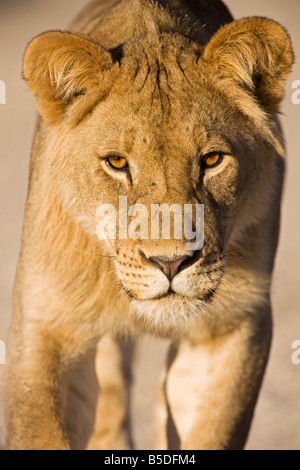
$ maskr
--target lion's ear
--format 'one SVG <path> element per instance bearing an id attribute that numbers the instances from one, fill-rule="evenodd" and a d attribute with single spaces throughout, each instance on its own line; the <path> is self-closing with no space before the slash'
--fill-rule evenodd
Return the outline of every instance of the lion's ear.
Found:
<path id="1" fill-rule="evenodd" d="M 269 112 L 277 112 L 280 103 L 284 96 L 285 81 L 289 74 L 293 63 L 293 53 L 290 39 L 284 28 L 276 22 L 265 18 L 254 17 L 234 21 L 221 28 L 212 38 L 206 47 L 202 58 L 206 63 L 210 64 L 218 78 L 232 79 L 253 94 L 263 108 Z"/>
<path id="2" fill-rule="evenodd" d="M 78 96 L 82 95 L 86 106 L 100 98 L 99 94 L 103 94 L 108 81 L 107 72 L 112 66 L 112 59 L 110 54 L 99 45 L 81 36 L 65 32 L 54 31 L 45 33 L 33 39 L 26 49 L 24 60 L 24 76 L 31 90 L 37 97 L 37 106 L 40 113 L 52 124 L 61 122 L 70 106 Z"/>

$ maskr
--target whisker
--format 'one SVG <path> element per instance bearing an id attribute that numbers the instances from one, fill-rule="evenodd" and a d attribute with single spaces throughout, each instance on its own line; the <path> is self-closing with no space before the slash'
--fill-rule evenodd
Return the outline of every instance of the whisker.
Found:
<path id="1" fill-rule="evenodd" d="M 232 295 L 231 291 L 229 287 L 233 287 L 233 285 L 229 282 L 227 281 L 223 278 L 222 282 L 230 297 L 230 301 L 232 302 Z M 222 302 L 222 300 L 219 296 L 219 300 L 221 300 Z M 225 285 L 227 284 L 230 286 Z"/>
<path id="2" fill-rule="evenodd" d="M 117 277 L 117 284 L 119 285 L 120 289 L 118 293 L 119 296 L 123 296 L 124 298 L 128 298 L 128 295 L 125 288 L 120 280 Z M 116 270 L 115 271 L 116 273 Z"/>
<path id="3" fill-rule="evenodd" d="M 223 278 L 222 281 L 222 283 L 228 284 L 231 288 L 235 288 L 236 290 L 240 292 L 242 290 L 234 284 L 233 284 L 229 281 Z M 227 287 L 226 284 L 225 287 Z"/>
<path id="4" fill-rule="evenodd" d="M 211 289 L 209 289 L 209 291 L 213 296 L 214 297 L 221 301 L 222 300 L 220 296 L 217 294 L 215 290 Z M 226 286 L 225 286 L 226 288 L 228 287 Z M 230 295 L 230 292 L 229 293 Z"/>
<path id="5" fill-rule="evenodd" d="M 248 236 L 241 235 L 241 240 L 252 241 L 261 241 L 261 239 L 252 237 L 248 237 Z"/>
<path id="6" fill-rule="evenodd" d="M 223 252 L 223 255 L 227 256 L 226 257 L 231 254 L 234 253 L 239 259 L 244 260 L 244 257 L 240 255 L 237 249 L 233 249 Z"/>
<path id="7" fill-rule="evenodd" d="M 116 269 L 114 269 L 110 271 L 103 276 L 104 277 L 108 276 L 109 274 L 116 273 Z"/>
<path id="8" fill-rule="evenodd" d="M 235 277 L 243 281 L 244 280 L 246 280 L 246 278 L 239 275 L 225 267 L 224 270 L 224 272 L 229 274 L 230 275 Z"/>
<path id="9" fill-rule="evenodd" d="M 100 257 L 109 258 L 115 258 L 115 256 L 111 255 L 106 255 L 95 253 L 86 252 L 86 251 L 78 249 L 79 248 L 73 247 L 73 249 L 77 251 L 88 255 Z"/>

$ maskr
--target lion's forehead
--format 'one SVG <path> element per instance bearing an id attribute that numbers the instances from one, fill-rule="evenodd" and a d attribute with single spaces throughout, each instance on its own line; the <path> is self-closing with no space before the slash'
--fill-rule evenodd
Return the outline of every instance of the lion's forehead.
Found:
<path id="1" fill-rule="evenodd" d="M 245 135 L 249 124 L 232 103 L 219 90 L 215 89 L 205 68 L 199 66 L 199 59 L 201 52 L 189 44 L 184 48 L 179 39 L 177 44 L 165 42 L 155 46 L 138 41 L 130 46 L 126 45 L 111 92 L 104 102 L 97 103 L 94 112 L 90 114 L 90 123 L 88 137 L 90 143 L 94 142 L 96 152 L 106 154 L 111 151 L 120 154 L 138 156 L 140 161 L 180 160 L 181 165 L 185 158 L 191 159 L 200 153 L 204 154 L 214 150 L 219 150 L 231 152 L 234 141 L 241 141 L 239 122 L 243 121 Z M 82 123 L 82 133 L 86 133 L 86 123 Z"/>
<path id="2" fill-rule="evenodd" d="M 130 153 L 136 145 L 146 150 L 160 153 L 167 151 L 192 153 L 199 149 L 204 150 L 205 145 L 215 147 L 219 150 L 230 147 L 230 140 L 240 141 L 240 127 L 237 122 L 245 121 L 245 133 L 250 126 L 240 113 L 204 80 L 199 79 L 197 84 L 190 82 L 179 68 L 175 71 L 170 69 L 165 62 L 154 64 L 150 71 L 141 61 L 137 69 L 137 74 L 132 76 L 129 81 L 123 81 L 124 88 L 113 91 L 105 103 L 100 103 L 96 112 L 93 116 L 93 128 L 99 131 L 98 135 L 103 145 L 109 147 L 116 144 L 123 146 L 124 153 Z M 177 75 L 184 82 L 184 86 L 176 79 Z"/>
<path id="3" fill-rule="evenodd" d="M 166 118 L 166 107 L 152 109 L 146 102 L 142 108 L 136 109 L 134 98 L 126 96 L 121 106 L 116 106 L 113 98 L 108 102 L 99 106 L 98 112 L 94 116 L 93 123 L 88 134 L 89 144 L 94 142 L 97 151 L 106 153 L 111 152 L 122 153 L 126 155 L 138 155 L 141 161 L 149 161 L 149 159 L 160 161 L 166 161 L 171 159 L 174 163 L 178 158 L 182 164 L 185 157 L 189 159 L 201 154 L 216 150 L 228 151 L 229 154 L 237 139 L 234 122 L 229 127 L 230 132 L 226 132 L 225 125 L 222 115 L 214 117 L 214 109 L 206 112 L 204 102 L 201 109 L 197 106 L 192 107 L 182 113 L 177 102 L 176 109 L 171 108 L 171 112 Z M 162 96 L 162 101 L 166 102 L 166 98 Z M 82 133 L 87 133 L 85 128 Z M 246 127 L 243 132 L 247 133 Z M 227 111 L 227 121 L 229 119 Z"/>
<path id="4" fill-rule="evenodd" d="M 195 81 L 199 81 L 199 68 L 197 64 L 200 55 L 199 46 L 197 52 L 195 45 L 186 43 L 182 37 L 177 38 L 175 35 L 164 35 L 156 40 L 154 44 L 146 40 L 134 41 L 133 44 L 126 44 L 124 48 L 123 57 L 120 63 L 120 77 L 115 87 L 123 94 L 125 87 L 127 95 L 134 94 L 141 97 L 145 104 L 145 95 L 148 95 L 147 106 L 149 108 L 153 107 L 157 110 L 159 102 L 161 108 L 165 108 L 165 115 L 171 112 L 171 106 L 181 101 L 186 110 L 188 104 L 187 99 L 196 93 Z"/>

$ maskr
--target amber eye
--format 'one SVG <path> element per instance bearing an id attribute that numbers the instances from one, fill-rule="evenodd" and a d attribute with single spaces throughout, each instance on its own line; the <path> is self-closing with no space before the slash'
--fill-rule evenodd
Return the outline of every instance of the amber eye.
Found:
<path id="1" fill-rule="evenodd" d="M 117 156 L 108 156 L 106 160 L 107 164 L 112 168 L 116 170 L 124 170 L 128 167 L 128 163 L 126 158 L 125 157 Z"/>
<path id="2" fill-rule="evenodd" d="M 204 168 L 213 168 L 219 165 L 223 160 L 223 155 L 219 153 L 210 153 L 205 156 L 202 161 L 203 163 Z"/>

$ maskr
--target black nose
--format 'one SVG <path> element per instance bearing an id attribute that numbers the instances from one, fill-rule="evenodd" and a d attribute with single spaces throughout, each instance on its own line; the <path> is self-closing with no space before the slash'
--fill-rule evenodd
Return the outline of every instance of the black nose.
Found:
<path id="1" fill-rule="evenodd" d="M 167 278 L 171 281 L 180 271 L 189 267 L 201 258 L 201 250 L 196 250 L 192 256 L 184 256 L 176 258 L 171 260 L 166 257 L 150 257 L 149 260 L 159 265 L 162 270 Z"/>

